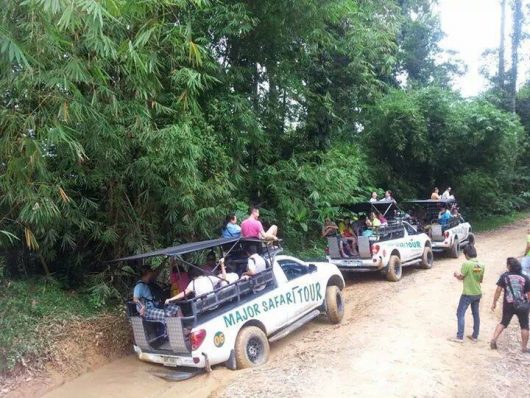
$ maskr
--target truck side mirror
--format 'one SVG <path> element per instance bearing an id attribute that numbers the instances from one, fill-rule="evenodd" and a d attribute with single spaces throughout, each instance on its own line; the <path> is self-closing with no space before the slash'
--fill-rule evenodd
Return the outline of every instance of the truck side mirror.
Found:
<path id="1" fill-rule="evenodd" d="M 312 273 L 317 271 L 317 266 L 314 264 L 309 264 L 308 269 L 309 267 L 309 273 Z"/>

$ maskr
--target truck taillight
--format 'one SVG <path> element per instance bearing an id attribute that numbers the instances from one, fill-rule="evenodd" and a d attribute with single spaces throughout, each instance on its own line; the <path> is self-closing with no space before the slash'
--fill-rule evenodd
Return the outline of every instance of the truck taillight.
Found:
<path id="1" fill-rule="evenodd" d="M 446 238 L 450 237 L 449 236 L 449 231 L 445 231 L 444 236 Z"/>
<path id="2" fill-rule="evenodd" d="M 374 255 L 378 253 L 380 249 L 380 246 L 376 244 L 372 246 L 372 254 Z"/>
<path id="3" fill-rule="evenodd" d="M 200 347 L 204 340 L 206 336 L 206 331 L 203 329 L 199 329 L 201 330 L 195 331 L 190 333 L 190 341 L 192 350 L 196 350 Z"/>

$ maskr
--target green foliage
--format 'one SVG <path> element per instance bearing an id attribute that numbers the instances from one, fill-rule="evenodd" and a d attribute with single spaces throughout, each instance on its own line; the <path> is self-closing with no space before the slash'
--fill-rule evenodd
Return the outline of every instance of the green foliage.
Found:
<path id="1" fill-rule="evenodd" d="M 435 87 L 413 90 L 393 90 L 370 110 L 364 142 L 371 159 L 375 159 L 378 168 L 377 183 L 383 186 L 393 187 L 399 198 L 418 197 L 429 197 L 432 187 L 437 186 L 444 189 L 448 186 L 452 186 L 462 205 L 477 213 L 504 213 L 515 207 L 520 208 L 529 202 L 519 196 L 520 179 L 517 172 L 524 141 L 524 132 L 518 118 L 497 108 L 488 102 L 479 99 L 467 101 L 460 98 L 451 91 Z"/>
<path id="2" fill-rule="evenodd" d="M 502 227 L 506 225 L 511 224 L 518 221 L 527 219 L 530 215 L 529 211 L 521 211 L 517 212 L 511 212 L 507 214 L 503 215 L 482 215 L 479 217 L 477 217 L 470 220 L 473 224 L 473 230 L 476 232 L 480 232 L 491 231 Z"/>
<path id="3" fill-rule="evenodd" d="M 289 247 L 294 248 L 304 248 L 307 244 L 311 245 L 311 239 L 319 233 L 321 224 L 325 218 L 336 216 L 338 205 L 352 203 L 365 199 L 370 194 L 364 191 L 363 187 L 370 183 L 370 174 L 364 158 L 357 147 L 353 145 L 343 144 L 332 148 L 325 152 L 309 152 L 294 156 L 287 161 L 280 161 L 273 165 L 267 167 L 261 172 L 261 177 L 267 188 L 268 208 L 274 209 L 275 222 L 281 222 L 281 227 L 284 234 L 289 237 Z"/>
<path id="4" fill-rule="evenodd" d="M 465 101 L 446 88 L 452 66 L 438 64 L 440 29 L 431 0 L 301 0 L 274 2 L 174 0 L 150 1 L 25 0 L 1 2 L 0 34 L 0 243 L 14 245 L 27 264 L 20 268 L 35 274 L 35 265 L 67 286 L 87 288 L 93 306 L 102 306 L 125 291 L 116 281 L 117 272 L 103 268 L 102 262 L 119 256 L 181 242 L 216 237 L 225 214 L 236 210 L 240 220 L 249 203 L 264 205 L 264 221 L 277 223 L 291 248 L 311 249 L 324 217 L 333 216 L 339 204 L 367 198 L 371 190 L 392 189 L 399 198 L 427 195 L 433 185 L 454 185 L 464 202 L 476 207 L 476 190 L 468 186 L 468 180 L 493 193 L 486 210 L 502 212 L 513 206 L 523 206 L 528 197 L 527 145 L 517 120 L 484 101 Z M 394 88 L 402 74 L 406 74 L 408 90 Z"/>
<path id="5" fill-rule="evenodd" d="M 67 321 L 76 316 L 89 316 L 95 313 L 95 308 L 82 296 L 66 292 L 50 279 L 36 279 L 25 281 L 8 281 L 0 278 L 0 331 L 0 372 L 11 370 L 16 364 L 22 360 L 38 359 L 40 355 L 44 354 L 48 348 L 47 341 L 40 336 L 38 327 L 43 322 L 56 326 L 60 323 Z"/>

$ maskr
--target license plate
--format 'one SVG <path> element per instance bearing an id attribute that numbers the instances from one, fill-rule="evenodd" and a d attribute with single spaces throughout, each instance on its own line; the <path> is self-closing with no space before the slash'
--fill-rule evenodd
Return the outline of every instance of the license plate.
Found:
<path id="1" fill-rule="evenodd" d="M 343 260 L 343 264 L 346 266 L 348 266 L 357 267 L 362 265 L 362 261 L 358 260 Z"/>
<path id="2" fill-rule="evenodd" d="M 163 365 L 166 366 L 177 366 L 181 363 L 180 362 L 179 358 L 173 357 L 163 357 Z"/>

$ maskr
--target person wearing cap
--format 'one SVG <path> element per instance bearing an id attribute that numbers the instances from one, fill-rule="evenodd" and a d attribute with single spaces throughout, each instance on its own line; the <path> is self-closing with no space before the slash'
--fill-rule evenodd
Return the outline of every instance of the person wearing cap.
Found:
<path id="1" fill-rule="evenodd" d="M 165 305 L 165 306 L 155 300 L 154 296 L 149 285 L 151 283 L 156 279 L 157 273 L 147 266 L 142 269 L 140 279 L 135 285 L 133 293 L 133 301 L 136 305 L 137 310 L 140 315 L 141 316 L 148 320 L 164 321 L 166 317 L 178 316 L 181 312 L 179 306 L 173 304 Z"/>

